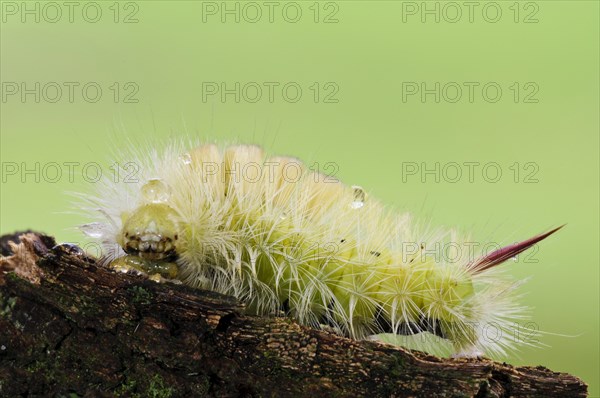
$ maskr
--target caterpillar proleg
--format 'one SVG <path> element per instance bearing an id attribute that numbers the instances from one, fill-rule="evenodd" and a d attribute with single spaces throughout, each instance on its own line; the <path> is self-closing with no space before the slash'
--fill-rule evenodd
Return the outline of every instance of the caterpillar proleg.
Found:
<path id="1" fill-rule="evenodd" d="M 98 215 L 99 221 L 83 225 L 81 230 L 103 244 L 105 263 L 119 270 L 135 269 L 170 279 L 177 279 L 190 286 L 232 295 L 243 301 L 251 313 L 265 315 L 284 313 L 313 328 L 325 325 L 339 334 L 358 339 L 381 333 L 410 334 L 429 332 L 450 341 L 457 355 L 502 355 L 516 343 L 507 334 L 497 339 L 484 339 L 484 328 L 491 323 L 506 332 L 524 316 L 524 308 L 519 304 L 516 289 L 520 283 L 505 278 L 496 266 L 532 246 L 557 230 L 472 258 L 434 258 L 423 255 L 427 247 L 440 242 L 466 242 L 455 230 L 430 232 L 423 230 L 407 214 L 397 214 L 366 194 L 362 187 L 346 185 L 334 178 L 309 169 L 298 158 L 266 156 L 262 148 L 252 145 L 232 145 L 222 149 L 212 144 L 189 147 L 176 141 L 160 151 L 156 149 L 125 158 L 139 166 L 137 180 L 119 181 L 106 177 L 93 195 L 84 195 L 87 209 Z"/>

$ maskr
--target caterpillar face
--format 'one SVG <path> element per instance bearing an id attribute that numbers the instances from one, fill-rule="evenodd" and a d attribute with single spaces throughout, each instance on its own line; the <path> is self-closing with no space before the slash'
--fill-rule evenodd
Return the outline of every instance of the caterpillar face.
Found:
<path id="1" fill-rule="evenodd" d="M 143 259 L 156 261 L 161 260 L 170 260 L 176 258 L 176 252 L 178 236 L 175 211 L 166 204 L 158 203 L 149 203 L 141 206 L 125 219 L 120 238 L 121 245 L 123 249 L 127 254 L 139 256 Z"/>
<path id="2" fill-rule="evenodd" d="M 88 198 L 91 210 L 100 210 L 105 222 L 88 224 L 82 227 L 89 236 L 100 240 L 106 251 L 104 258 L 117 270 L 135 269 L 181 281 L 191 287 L 207 289 L 234 296 L 243 301 L 250 312 L 262 315 L 279 314 L 282 310 L 303 324 L 315 327 L 326 325 L 341 334 L 356 338 L 382 333 L 411 334 L 430 332 L 451 341 L 457 352 L 503 354 L 515 344 L 510 338 L 525 309 L 517 303 L 516 283 L 507 280 L 494 271 L 496 266 L 550 235 L 553 231 L 500 249 L 474 260 L 467 253 L 458 259 L 432 258 L 425 255 L 429 247 L 454 248 L 467 241 L 452 230 L 423 230 L 406 215 L 397 215 L 368 195 L 358 186 L 347 186 L 336 179 L 310 169 L 296 158 L 265 155 L 261 147 L 250 145 L 229 146 L 221 150 L 215 144 L 189 148 L 175 143 L 160 151 L 152 150 L 134 159 L 143 171 L 137 185 L 106 179 L 95 197 Z M 490 327 L 498 328 L 500 337 L 494 340 L 487 339 Z"/>
<path id="3" fill-rule="evenodd" d="M 153 262 L 160 261 L 171 261 L 177 258 L 177 246 L 179 237 L 178 224 L 178 216 L 176 212 L 169 204 L 171 194 L 170 187 L 159 178 L 151 178 L 140 189 L 141 203 L 131 211 L 121 213 L 122 227 L 118 233 L 117 240 L 125 253 Z"/>

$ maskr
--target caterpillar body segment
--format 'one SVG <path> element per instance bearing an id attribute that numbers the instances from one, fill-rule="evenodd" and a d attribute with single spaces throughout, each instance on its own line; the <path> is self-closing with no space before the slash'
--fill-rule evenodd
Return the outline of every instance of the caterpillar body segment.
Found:
<path id="1" fill-rule="evenodd" d="M 359 338 L 381 333 L 411 334 L 430 332 L 451 341 L 458 355 L 502 354 L 514 344 L 509 333 L 515 320 L 522 318 L 525 309 L 517 303 L 516 283 L 506 280 L 494 266 L 528 248 L 554 231 L 476 259 L 460 258 L 453 261 L 424 255 L 427 245 L 461 241 L 455 231 L 425 232 L 406 215 L 397 215 L 366 194 L 362 188 L 347 186 L 334 178 L 308 169 L 299 159 L 278 156 L 268 157 L 259 146 L 238 145 L 221 148 L 210 144 L 187 148 L 175 142 L 161 152 L 151 151 L 132 159 L 142 170 L 137 181 L 117 182 L 105 178 L 94 196 L 86 196 L 87 208 L 100 216 L 100 221 L 82 226 L 84 232 L 103 243 L 106 263 L 119 270 L 136 269 L 177 279 L 193 287 L 212 290 L 237 297 L 245 302 L 249 311 L 261 315 L 278 314 L 282 309 L 303 324 L 315 327 L 326 325 L 342 335 Z M 504 337 L 491 340 L 485 338 L 484 331 L 492 322 Z"/>

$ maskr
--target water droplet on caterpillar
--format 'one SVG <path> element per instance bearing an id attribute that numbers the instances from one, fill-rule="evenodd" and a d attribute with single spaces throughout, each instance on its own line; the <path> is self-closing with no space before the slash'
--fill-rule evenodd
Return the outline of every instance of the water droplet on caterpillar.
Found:
<path id="1" fill-rule="evenodd" d="M 190 154 L 189 153 L 185 153 L 179 156 L 180 161 L 187 165 L 190 165 L 192 162 L 192 158 Z"/>
<path id="2" fill-rule="evenodd" d="M 107 228 L 105 224 L 95 222 L 92 223 L 85 224 L 81 226 L 80 225 L 80 229 L 88 236 L 92 238 L 103 238 Z"/>
<path id="3" fill-rule="evenodd" d="M 162 180 L 158 178 L 154 178 L 149 180 L 142 188 L 142 194 L 145 200 L 154 203 L 164 203 L 169 199 L 170 195 L 170 189 Z"/>
<path id="4" fill-rule="evenodd" d="M 351 204 L 351 208 L 356 209 L 362 208 L 364 206 L 366 198 L 366 194 L 362 187 L 358 186 L 352 186 L 354 199 L 352 203 Z"/>

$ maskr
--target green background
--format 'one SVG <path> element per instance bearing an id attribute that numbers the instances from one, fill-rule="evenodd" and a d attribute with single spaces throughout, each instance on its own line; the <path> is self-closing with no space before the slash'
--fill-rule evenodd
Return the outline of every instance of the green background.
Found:
<path id="1" fill-rule="evenodd" d="M 506 362 L 544 366 L 578 375 L 590 384 L 591 396 L 599 395 L 599 85 L 599 7 L 596 1 L 497 2 L 482 11 L 486 3 L 478 3 L 470 22 L 467 8 L 458 3 L 463 15 L 455 23 L 456 8 L 443 2 L 426 2 L 430 9 L 440 8 L 439 23 L 433 15 L 422 13 L 423 2 L 359 1 L 278 3 L 271 22 L 261 1 L 262 18 L 254 23 L 255 9 L 240 3 L 240 22 L 232 14 L 221 20 L 222 3 L 148 1 L 116 4 L 98 1 L 103 16 L 94 24 L 94 7 L 83 16 L 81 2 L 70 23 L 67 8 L 55 23 L 56 13 L 39 2 L 40 21 L 11 7 L 22 2 L 2 3 L 1 76 L 3 87 L 1 109 L 1 155 L 3 164 L 0 233 L 29 228 L 53 233 L 59 241 L 82 242 L 82 236 L 72 227 L 88 220 L 68 212 L 73 209 L 67 192 L 88 189 L 81 167 L 94 161 L 102 166 L 102 173 L 110 173 L 111 152 L 128 141 L 138 142 L 186 134 L 206 139 L 260 143 L 274 153 L 294 155 L 312 163 L 336 162 L 337 176 L 347 183 L 360 185 L 385 202 L 438 226 L 456 226 L 472 232 L 476 240 L 510 243 L 567 222 L 567 227 L 538 246 L 534 262 L 518 261 L 504 266 L 518 279 L 534 276 L 525 286 L 525 304 L 534 307 L 533 321 L 548 334 L 539 338 L 548 348 L 525 348 Z M 257 102 L 247 101 L 256 94 L 249 89 L 236 103 L 234 96 L 203 95 L 203 82 L 235 84 L 274 82 L 280 84 L 271 103 L 266 88 Z M 424 83 L 431 89 L 439 81 L 441 98 L 438 104 L 433 95 L 403 97 L 403 86 Z M 404 161 L 431 168 L 439 161 L 439 177 L 402 174 Z M 81 87 L 92 81 L 104 90 L 96 103 L 84 99 Z M 296 103 L 283 98 L 281 86 L 295 81 L 303 90 Z M 40 82 L 40 99 L 8 93 L 14 84 L 34 88 Z M 503 89 L 497 103 L 483 96 L 481 88 L 490 81 Z M 495 161 L 503 176 L 494 184 L 494 172 L 482 173 L 483 166 Z M 471 183 L 464 162 L 479 162 Z M 71 102 L 63 82 L 79 83 Z M 48 81 L 64 86 L 62 96 L 52 103 L 56 95 Z M 471 102 L 464 81 L 478 84 Z M 453 162 L 460 164 L 463 175 L 454 182 Z M 449 81 L 463 86 L 462 95 L 453 103 L 456 93 Z M 63 162 L 80 162 L 72 177 Z M 125 101 L 132 88 L 137 88 L 136 103 Z M 21 175 L 22 167 L 33 169 L 39 161 L 39 172 Z M 338 87 L 333 103 L 325 100 L 332 87 Z M 303 10 L 299 22 L 291 23 L 296 8 Z M 56 178 L 52 162 L 60 164 L 62 173 Z M 202 13 L 216 5 L 217 15 Z M 315 103 L 314 82 L 321 88 Z M 518 85 L 521 94 L 516 102 L 513 93 Z M 114 98 L 115 81 L 122 91 Z M 495 9 L 503 13 L 495 23 Z M 9 172 L 14 164 L 19 168 L 16 174 Z M 538 92 L 525 100 L 535 87 Z M 233 10 L 237 2 L 226 3 Z"/>

